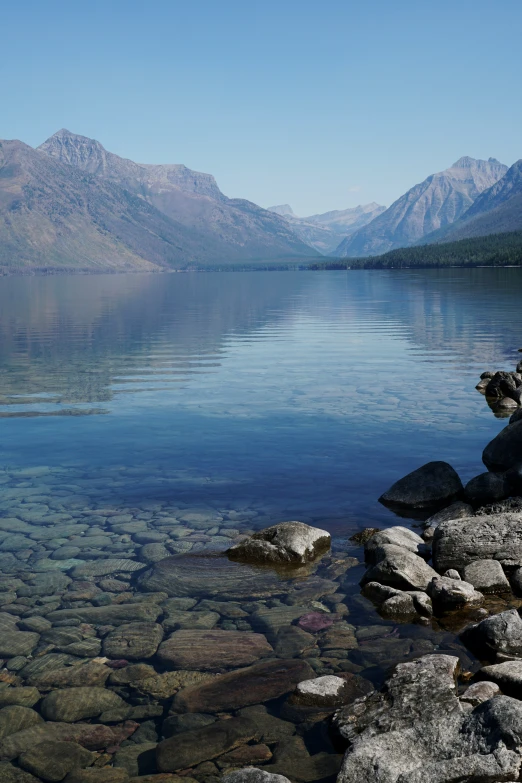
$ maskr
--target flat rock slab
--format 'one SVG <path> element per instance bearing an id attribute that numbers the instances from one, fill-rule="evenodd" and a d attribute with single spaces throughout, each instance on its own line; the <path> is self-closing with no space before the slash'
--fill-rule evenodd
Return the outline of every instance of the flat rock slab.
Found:
<path id="1" fill-rule="evenodd" d="M 180 734 L 165 740 L 157 746 L 157 765 L 160 772 L 172 772 L 189 768 L 203 762 L 217 757 L 256 738 L 258 731 L 254 722 L 245 717 L 239 717 L 215 722 L 207 726 Z"/>
<path id="2" fill-rule="evenodd" d="M 327 531 L 307 525 L 298 521 L 292 521 L 277 524 L 256 533 L 231 548 L 227 552 L 229 558 L 246 562 L 271 563 L 288 563 L 303 564 L 313 560 L 331 548 L 331 536 Z"/>
<path id="3" fill-rule="evenodd" d="M 152 657 L 156 652 L 163 637 L 163 629 L 161 625 L 156 623 L 131 623 L 122 625 L 107 635 L 103 642 L 103 654 L 110 658 L 117 659 L 140 660 Z"/>
<path id="4" fill-rule="evenodd" d="M 18 762 L 22 768 L 50 783 L 59 783 L 73 769 L 91 766 L 96 757 L 94 753 L 73 742 L 44 742 L 28 750 L 19 757 Z"/>
<path id="5" fill-rule="evenodd" d="M 17 656 L 29 656 L 36 647 L 39 641 L 40 637 L 38 633 L 13 630 L 11 631 L 7 630 L 0 633 L 0 657 L 10 658 Z"/>
<path id="6" fill-rule="evenodd" d="M 478 560 L 496 560 L 503 564 L 522 563 L 522 513 L 500 513 L 488 515 L 478 515 L 473 517 L 443 522 L 436 528 L 433 541 L 433 560 L 435 568 L 442 573 L 449 569 L 461 570 L 471 563 Z"/>
<path id="7" fill-rule="evenodd" d="M 312 679 L 316 674 L 306 661 L 297 659 L 281 660 L 263 662 L 231 673 L 221 675 L 202 685 L 185 688 L 176 695 L 173 702 L 173 711 L 180 712 L 217 713 L 223 711 L 233 710 L 277 698 L 293 690 L 297 684 L 303 680 Z"/>
<path id="8" fill-rule="evenodd" d="M 246 666 L 253 663 L 261 658 L 274 655 L 274 651 L 264 635 L 256 633 L 248 633 L 237 631 L 215 630 L 178 630 L 159 646 L 158 657 L 167 667 L 178 669 L 188 668 L 198 670 L 215 671 L 242 666 Z"/>
<path id="9" fill-rule="evenodd" d="M 378 500 L 385 505 L 424 509 L 450 503 L 463 491 L 463 486 L 457 473 L 447 462 L 435 461 L 424 465 L 399 480 L 388 489 Z"/>
<path id="10" fill-rule="evenodd" d="M 233 562 L 223 556 L 199 556 L 181 555 L 167 558 L 155 564 L 138 578 L 139 587 L 147 591 L 164 591 L 173 597 L 198 597 L 209 598 L 213 597 L 237 599 L 264 598 L 286 594 L 291 588 L 291 583 L 282 581 L 271 569 L 260 568 Z"/>

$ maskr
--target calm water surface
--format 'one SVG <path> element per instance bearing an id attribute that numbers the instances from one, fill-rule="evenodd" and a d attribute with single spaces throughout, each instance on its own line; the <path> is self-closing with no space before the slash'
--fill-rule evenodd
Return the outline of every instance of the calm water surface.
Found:
<path id="1" fill-rule="evenodd" d="M 481 449 L 503 426 L 473 387 L 483 369 L 513 369 L 522 340 L 520 321 L 521 270 L 480 269 L 412 272 L 244 273 L 5 278 L 0 280 L 0 486 L 0 627 L 12 617 L 49 616 L 52 623 L 61 619 L 52 612 L 128 602 L 139 588 L 129 573 L 115 571 L 108 580 L 88 574 L 93 561 L 119 557 L 150 564 L 170 553 L 188 557 L 207 549 L 222 551 L 239 533 L 291 518 L 308 521 L 332 531 L 336 563 L 327 559 L 320 565 L 305 594 L 232 603 L 232 608 L 187 603 L 188 614 L 180 621 L 173 604 L 161 603 L 157 613 L 165 631 L 196 627 L 202 610 L 213 610 L 215 629 L 265 632 L 280 658 L 305 657 L 319 674 L 346 672 L 380 682 L 389 663 L 435 650 L 458 652 L 472 666 L 449 626 L 396 625 L 383 619 L 359 594 L 358 582 L 364 570 L 346 559 L 362 555 L 348 538 L 361 527 L 394 525 L 399 520 L 375 500 L 394 480 L 429 460 L 448 460 L 465 481 L 482 471 Z M 291 635 L 283 638 L 258 613 L 296 605 L 336 614 L 332 635 L 319 635 L 313 652 Z M 310 753 L 327 752 L 325 780 L 340 759 L 324 725 L 285 713 L 281 703 L 267 700 L 268 711 L 294 722 Z M 157 713 L 141 736 L 160 741 L 172 694 L 136 693 L 130 685 L 123 693 L 129 704 L 153 703 Z M 22 684 L 30 681 L 29 659 L 5 649 L 0 654 Z M 63 643 L 50 633 L 31 654 L 62 651 Z M 105 630 L 95 630 L 87 657 L 106 652 Z M 74 578 L 71 582 L 42 587 L 42 575 L 64 573 Z M 278 759 L 278 744 L 272 746 L 274 770 L 287 774 Z M 80 665 L 81 653 L 75 648 L 65 665 Z M 212 780 L 212 769 L 193 773 L 203 783 Z M 85 593 L 85 578 L 96 586 L 92 595 Z M 11 577 L 23 579 L 22 592 Z"/>

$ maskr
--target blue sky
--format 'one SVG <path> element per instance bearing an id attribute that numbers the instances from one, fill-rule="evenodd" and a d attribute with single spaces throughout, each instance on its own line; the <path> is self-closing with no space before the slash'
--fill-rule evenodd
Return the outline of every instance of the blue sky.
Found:
<path id="1" fill-rule="evenodd" d="M 75 0 L 21 0 L 2 6 L 0 138 L 18 138 L 35 147 L 60 127 L 99 139 L 109 150 L 141 162 L 174 162 L 214 174 L 222 190 L 229 196 L 248 198 L 264 206 L 287 202 L 301 215 L 376 201 L 387 205 L 418 181 L 450 164 L 463 155 L 486 158 L 493 155 L 509 165 L 522 156 L 522 56 L 520 46 L 522 3 L 518 0 L 368 0 L 362 3 L 345 0 L 110 0 L 82 3 Z"/>

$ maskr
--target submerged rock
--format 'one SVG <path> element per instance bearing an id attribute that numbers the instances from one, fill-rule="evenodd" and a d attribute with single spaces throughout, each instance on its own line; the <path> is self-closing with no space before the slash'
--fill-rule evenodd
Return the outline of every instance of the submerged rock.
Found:
<path id="1" fill-rule="evenodd" d="M 274 655 L 274 651 L 263 634 L 221 630 L 208 631 L 202 630 L 177 630 L 159 646 L 158 659 L 169 668 L 215 671 L 252 664 L 261 658 Z"/>
<path id="2" fill-rule="evenodd" d="M 293 690 L 298 682 L 315 677 L 314 671 L 306 661 L 297 659 L 278 659 L 264 662 L 216 677 L 210 681 L 203 684 L 185 688 L 175 695 L 172 707 L 175 712 L 217 713 L 262 703 L 281 696 Z"/>
<path id="3" fill-rule="evenodd" d="M 385 505 L 395 505 L 423 509 L 450 503 L 462 492 L 463 488 L 461 481 L 457 473 L 447 462 L 435 461 L 426 464 L 397 481 L 378 500 Z"/>
<path id="4" fill-rule="evenodd" d="M 224 556 L 194 555 L 179 555 L 167 558 L 155 564 L 138 578 L 138 586 L 147 591 L 164 591 L 174 597 L 192 597 L 209 598 L 214 597 L 237 599 L 247 599 L 264 598 L 286 594 L 290 588 L 289 583 L 283 581 L 270 569 L 260 569 L 247 565 L 232 562 Z"/>
<path id="5" fill-rule="evenodd" d="M 518 779 L 522 759 L 516 749 L 522 742 L 522 703 L 507 696 L 495 696 L 468 712 L 457 698 L 455 679 L 459 659 L 444 655 L 428 655 L 411 663 L 399 664 L 388 682 L 385 693 L 376 693 L 359 700 L 351 707 L 341 709 L 336 716 L 336 726 L 350 744 L 338 778 L 338 783 L 454 783 L 458 781 L 487 781 L 491 783 Z"/>
<path id="6" fill-rule="evenodd" d="M 275 525 L 258 532 L 236 545 L 227 550 L 228 557 L 235 560 L 241 560 L 247 562 L 272 563 L 290 563 L 303 564 L 313 560 L 328 550 L 331 544 L 331 538 L 328 532 L 297 521 L 291 521 Z"/>
<path id="7" fill-rule="evenodd" d="M 257 738 L 257 727 L 247 716 L 225 720 L 217 721 L 207 726 L 177 735 L 160 742 L 157 748 L 157 767 L 160 772 L 172 772 L 185 769 L 215 758 L 230 750 Z"/>

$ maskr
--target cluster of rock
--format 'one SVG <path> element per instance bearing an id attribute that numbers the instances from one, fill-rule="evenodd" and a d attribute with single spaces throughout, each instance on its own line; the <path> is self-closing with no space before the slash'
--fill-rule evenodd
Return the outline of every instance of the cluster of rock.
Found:
<path id="1" fill-rule="evenodd" d="M 517 364 L 515 372 L 503 371 L 486 371 L 481 374 L 479 382 L 476 387 L 477 390 L 484 394 L 488 403 L 494 412 L 500 416 L 508 416 L 519 408 L 522 403 L 522 360 Z"/>

